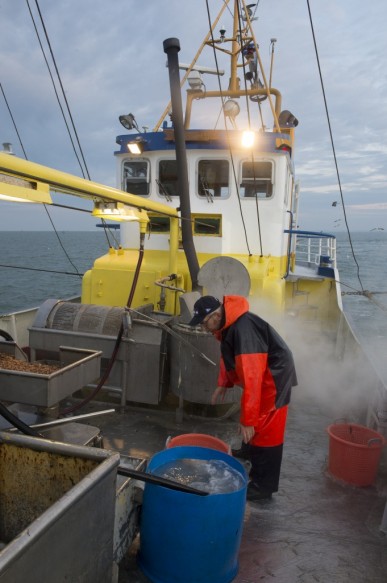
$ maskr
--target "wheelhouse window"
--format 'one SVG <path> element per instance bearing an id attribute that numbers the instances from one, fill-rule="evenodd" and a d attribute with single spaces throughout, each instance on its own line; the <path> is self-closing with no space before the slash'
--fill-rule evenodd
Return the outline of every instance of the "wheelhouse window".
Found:
<path id="1" fill-rule="evenodd" d="M 124 162 L 123 169 L 123 187 L 125 191 L 136 195 L 145 196 L 149 195 L 150 187 L 150 163 L 146 160 L 138 160 L 129 160 Z"/>
<path id="2" fill-rule="evenodd" d="M 214 197 L 225 198 L 229 196 L 229 162 L 226 160 L 200 160 L 198 164 L 198 192 L 199 196 L 204 197 L 211 201 Z"/>
<path id="3" fill-rule="evenodd" d="M 243 198 L 255 197 L 262 198 L 270 198 L 273 193 L 273 164 L 269 161 L 246 161 L 242 163 L 241 174 L 241 180 L 239 185 L 240 195 Z"/>
<path id="4" fill-rule="evenodd" d="M 157 184 L 158 182 L 158 191 L 161 196 L 165 196 L 167 200 L 171 197 L 179 195 L 178 191 L 177 174 L 177 163 L 175 159 L 173 160 L 161 160 L 159 163 Z"/>

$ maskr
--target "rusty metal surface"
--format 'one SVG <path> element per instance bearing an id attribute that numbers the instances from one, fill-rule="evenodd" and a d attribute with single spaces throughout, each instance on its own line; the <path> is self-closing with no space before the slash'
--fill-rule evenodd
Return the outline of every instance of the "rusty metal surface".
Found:
<path id="1" fill-rule="evenodd" d="M 0 583 L 23 583 L 27 580 L 31 583 L 60 583 L 80 581 L 84 583 L 105 583 L 112 580 L 114 517 L 116 487 L 116 469 L 119 463 L 119 454 L 95 448 L 69 445 L 20 435 L 0 433 L 0 493 L 1 539 L 6 545 L 0 552 Z"/>
<path id="2" fill-rule="evenodd" d="M 5 542 L 9 542 L 81 480 L 91 472 L 97 465 L 96 461 L 60 455 L 42 451 L 34 451 L 30 449 L 8 444 L 0 444 L 0 539 Z"/>

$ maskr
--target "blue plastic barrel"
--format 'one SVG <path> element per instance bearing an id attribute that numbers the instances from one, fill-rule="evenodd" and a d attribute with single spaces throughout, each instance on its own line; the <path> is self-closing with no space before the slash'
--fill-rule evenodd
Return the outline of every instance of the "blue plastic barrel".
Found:
<path id="1" fill-rule="evenodd" d="M 152 473 L 161 466 L 169 462 L 182 459 L 221 460 L 239 472 L 243 478 L 243 487 L 239 490 L 227 493 L 212 494 L 201 496 L 186 493 L 147 483 L 145 485 L 140 523 L 140 548 L 137 559 L 141 569 L 153 583 L 229 583 L 234 579 L 238 571 L 238 556 L 242 534 L 246 497 L 247 474 L 243 465 L 233 457 L 220 451 L 201 447 L 185 446 L 170 448 L 158 453 L 151 458 L 147 471 Z"/>

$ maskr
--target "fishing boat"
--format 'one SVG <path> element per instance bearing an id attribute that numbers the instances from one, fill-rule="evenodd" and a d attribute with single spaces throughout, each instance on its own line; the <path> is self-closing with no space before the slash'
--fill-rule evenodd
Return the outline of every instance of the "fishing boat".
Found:
<path id="1" fill-rule="evenodd" d="M 247 504 L 238 571 L 229 571 L 220 582 L 265 581 L 382 581 L 385 571 L 384 547 L 387 528 L 382 472 L 378 486 L 356 489 L 333 478 L 326 466 L 328 443 L 325 429 L 341 416 L 383 436 L 386 412 L 384 380 L 366 358 L 342 305 L 340 280 L 336 262 L 336 238 L 333 234 L 300 229 L 298 212 L 300 189 L 294 166 L 296 115 L 287 109 L 279 90 L 272 86 L 274 50 L 266 72 L 253 26 L 255 5 L 226 0 L 190 65 L 179 64 L 180 40 L 167 38 L 163 47 L 167 59 L 171 100 L 151 131 L 141 131 L 132 112 L 119 117 L 127 132 L 116 137 L 116 189 L 21 159 L 6 152 L 0 153 L 0 190 L 2 199 L 51 205 L 56 192 L 91 200 L 93 217 L 120 225 L 120 243 L 98 258 L 83 277 L 80 298 L 49 298 L 37 308 L 0 316 L 0 352 L 29 363 L 61 362 L 60 372 L 45 374 L 0 370 L 4 423 L 0 446 L 15 465 L 14 451 L 32 451 L 18 468 L 23 484 L 7 475 L 16 500 L 28 509 L 20 524 L 2 525 L 3 549 L 0 553 L 0 583 L 17 583 L 32 571 L 31 581 L 160 581 L 144 574 L 135 564 L 139 512 L 138 481 L 150 479 L 144 471 L 149 457 L 167 447 L 169 436 L 183 434 L 210 434 L 230 444 L 238 420 L 240 389 L 231 389 L 222 405 L 210 406 L 219 363 L 219 345 L 211 334 L 188 326 L 194 303 L 202 295 L 241 295 L 248 298 L 251 310 L 261 315 L 280 331 L 294 352 L 300 383 L 291 409 L 281 491 L 274 505 L 262 507 Z M 69 455 L 77 469 L 41 477 L 40 460 L 48 457 L 48 466 L 62 465 Z M 24 485 L 38 476 L 45 500 L 27 499 Z M 206 50 L 216 58 L 213 69 L 202 62 Z M 49 481 L 62 484 L 55 495 L 45 489 Z M 231 65 L 224 82 L 221 62 L 224 57 Z M 363 385 L 368 387 L 366 400 L 355 398 Z M 188 581 L 189 574 L 179 573 L 175 581 Z M 11 494 L 0 493 L 5 504 Z M 83 481 L 92 482 L 91 494 Z M 379 451 L 384 438 L 376 438 Z"/>

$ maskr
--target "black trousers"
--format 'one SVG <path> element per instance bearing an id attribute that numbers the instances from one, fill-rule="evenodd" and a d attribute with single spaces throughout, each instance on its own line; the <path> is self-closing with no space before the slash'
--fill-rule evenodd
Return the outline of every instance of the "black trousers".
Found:
<path id="1" fill-rule="evenodd" d="M 255 446 L 250 444 L 245 444 L 243 441 L 242 445 L 242 449 L 247 455 L 251 463 L 250 477 L 253 482 L 263 490 L 274 492 L 278 491 L 279 482 L 282 459 L 283 451 L 283 444 L 270 447 Z"/>

